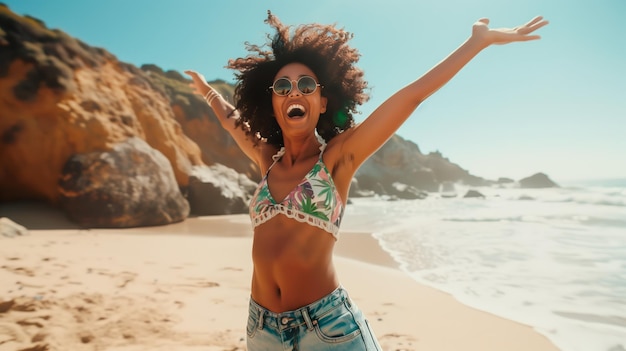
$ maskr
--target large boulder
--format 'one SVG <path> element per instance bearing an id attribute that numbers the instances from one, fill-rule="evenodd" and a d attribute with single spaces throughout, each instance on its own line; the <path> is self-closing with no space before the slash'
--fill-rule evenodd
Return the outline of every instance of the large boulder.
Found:
<path id="1" fill-rule="evenodd" d="M 465 198 L 485 198 L 484 194 L 483 194 L 476 190 L 468 190 L 464 196 L 462 197 Z"/>
<path id="2" fill-rule="evenodd" d="M 73 221 L 84 227 L 96 227 L 107 228 L 163 225 L 184 220 L 189 215 L 189 205 L 180 191 L 171 165 L 164 155 L 139 138 L 130 138 L 125 141 L 117 144 L 109 151 L 84 153 L 72 156 L 63 167 L 62 177 L 59 183 L 60 203 L 62 208 Z"/>
<path id="3" fill-rule="evenodd" d="M 256 188 L 257 184 L 245 176 L 228 167 L 218 164 L 207 167 L 203 166 L 194 167 L 189 182 L 187 199 L 188 198 L 191 208 L 191 213 L 195 215 L 217 215 L 246 213 L 248 210 L 248 203 Z"/>
<path id="4" fill-rule="evenodd" d="M 6 217 L 0 217 L 0 238 L 5 237 L 12 238 L 18 236 L 23 236 L 28 234 L 28 229 Z"/>
<path id="5" fill-rule="evenodd" d="M 560 187 L 556 183 L 551 180 L 546 174 L 542 173 L 537 173 L 531 176 L 521 179 L 519 182 L 521 188 L 543 188 Z"/>

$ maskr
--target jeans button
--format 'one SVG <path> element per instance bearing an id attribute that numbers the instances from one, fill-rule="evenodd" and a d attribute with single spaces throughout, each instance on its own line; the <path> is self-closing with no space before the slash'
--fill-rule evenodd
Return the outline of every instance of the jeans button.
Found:
<path id="1" fill-rule="evenodd" d="M 284 325 L 287 325 L 289 321 L 289 318 L 288 317 L 284 317 L 281 319 L 281 323 Z"/>

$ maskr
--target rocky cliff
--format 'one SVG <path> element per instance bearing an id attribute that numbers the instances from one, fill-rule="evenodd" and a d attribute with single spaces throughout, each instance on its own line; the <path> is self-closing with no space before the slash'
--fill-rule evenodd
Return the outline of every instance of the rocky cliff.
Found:
<path id="1" fill-rule="evenodd" d="M 94 216 L 111 205 L 111 194 L 100 190 L 113 188 L 121 176 L 133 177 L 138 185 L 144 178 L 134 165 L 141 161 L 153 163 L 144 169 L 161 173 L 160 181 L 172 183 L 185 191 L 194 172 L 208 164 L 221 163 L 251 177 L 258 173 L 256 167 L 240 151 L 201 98 L 193 94 L 187 82 L 176 72 L 165 72 L 150 64 L 141 69 L 119 61 L 104 49 L 91 47 L 59 30 L 50 30 L 38 19 L 14 14 L 5 5 L 0 5 L 0 201 L 39 199 L 62 206 L 78 198 L 92 201 L 85 208 L 91 208 Z M 164 221 L 130 223 L 116 218 L 101 219 L 95 222 L 100 226 L 126 226 L 161 224 L 184 219 L 189 212 L 189 206 L 179 191 L 159 199 L 165 203 L 159 208 L 171 210 Z M 134 138 L 144 141 L 149 146 L 142 155 L 127 153 L 125 157 L 134 157 L 136 162 L 119 162 L 120 158 L 109 153 L 124 149 L 122 145 Z M 121 191 L 116 195 L 137 196 L 146 200 L 138 202 L 128 198 L 139 207 L 155 208 L 148 200 L 159 197 Z M 95 168 L 115 176 L 90 179 L 85 177 Z M 232 96 L 232 87 L 217 82 L 216 86 L 226 96 Z M 167 162 L 159 162 L 160 157 L 150 155 L 152 148 L 164 156 Z M 160 195 L 159 190 L 172 187 L 163 183 L 163 188 L 142 189 Z M 99 159 L 111 161 L 106 167 L 95 161 Z M 80 167 L 75 166 L 77 158 L 82 161 Z M 120 204 L 126 200 L 120 196 Z"/>
<path id="2" fill-rule="evenodd" d="M 95 217 L 83 226 L 128 226 L 161 224 L 184 219 L 190 210 L 186 203 L 191 201 L 191 212 L 202 214 L 236 213 L 245 211 L 245 203 L 259 178 L 257 167 L 245 157 L 202 99 L 192 93 L 188 80 L 176 71 L 165 71 L 151 63 L 139 68 L 120 61 L 104 49 L 90 46 L 57 29 L 49 29 L 39 19 L 17 15 L 4 5 L 0 5 L 0 201 L 39 199 L 58 205 L 70 214 L 81 213 L 80 217 Z M 421 191 L 436 191 L 442 181 L 456 181 L 477 185 L 486 181 L 470 174 L 438 153 L 422 154 L 416 144 L 395 136 L 364 164 L 356 176 L 355 189 L 391 194 L 417 194 Z M 211 82 L 227 99 L 232 99 L 234 87 L 222 81 Z M 147 202 L 157 201 L 164 188 L 168 190 L 159 207 Z M 132 221 L 127 213 L 141 213 L 146 220 Z M 222 212 L 207 209 L 207 204 L 219 209 L 222 202 L 226 204 Z M 157 222 L 150 222 L 150 213 L 161 213 Z M 219 201 L 207 201 L 205 194 L 214 194 Z M 136 208 L 127 208 L 126 201 L 133 203 Z M 172 184 L 181 191 L 173 191 Z M 160 176 L 149 177 L 154 172 Z"/>
<path id="3" fill-rule="evenodd" d="M 439 185 L 444 182 L 460 182 L 471 185 L 486 185 L 487 183 L 484 179 L 474 176 L 456 164 L 452 163 L 438 152 L 427 154 L 423 154 L 415 143 L 404 139 L 397 135 L 395 135 L 368 160 L 358 171 L 356 175 L 358 189 L 374 190 L 375 192 L 403 196 L 397 193 L 397 183 L 403 184 L 416 189 L 433 192 L 439 190 Z"/>

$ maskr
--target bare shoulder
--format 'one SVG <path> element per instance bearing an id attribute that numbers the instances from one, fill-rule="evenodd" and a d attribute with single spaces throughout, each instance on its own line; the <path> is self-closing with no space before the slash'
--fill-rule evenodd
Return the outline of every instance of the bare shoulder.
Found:
<path id="1" fill-rule="evenodd" d="M 257 146 L 259 149 L 259 155 L 260 159 L 258 161 L 258 165 L 262 174 L 266 174 L 267 170 L 274 162 L 273 157 L 275 155 L 279 152 L 280 148 L 274 145 L 263 142 L 260 142 Z"/>

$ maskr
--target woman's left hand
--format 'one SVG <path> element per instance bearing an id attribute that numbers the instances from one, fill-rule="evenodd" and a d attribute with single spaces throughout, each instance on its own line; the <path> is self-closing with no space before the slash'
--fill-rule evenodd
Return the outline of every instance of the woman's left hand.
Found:
<path id="1" fill-rule="evenodd" d="M 535 40 L 540 39 L 540 35 L 529 35 L 538 29 L 548 24 L 548 21 L 544 20 L 542 16 L 539 16 L 534 18 L 526 24 L 512 28 L 503 28 L 491 29 L 488 27 L 489 19 L 483 18 L 474 23 L 472 30 L 472 37 L 480 40 L 486 46 L 493 44 L 505 44 L 513 42 Z"/>

